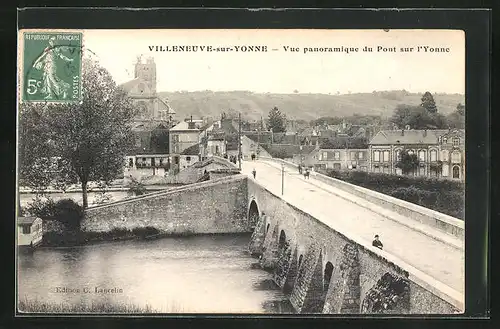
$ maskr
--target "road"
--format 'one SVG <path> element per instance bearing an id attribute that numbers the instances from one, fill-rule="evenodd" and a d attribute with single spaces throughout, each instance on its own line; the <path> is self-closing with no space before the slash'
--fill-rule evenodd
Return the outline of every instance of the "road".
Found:
<path id="1" fill-rule="evenodd" d="M 343 193 L 328 184 L 318 181 L 312 175 L 308 181 L 296 171 L 285 167 L 283 199 L 291 204 L 313 216 L 327 225 L 347 236 L 351 233 L 365 240 L 369 246 L 375 234 L 379 235 L 385 251 L 453 289 L 459 292 L 464 293 L 464 282 L 465 254 L 463 249 L 457 248 L 398 222 L 387 218 L 374 211 L 341 197 L 335 193 Z M 264 160 L 242 162 L 242 174 L 252 176 L 251 172 L 255 167 L 256 173 L 256 181 L 271 192 L 281 196 L 281 169 L 279 164 Z"/>

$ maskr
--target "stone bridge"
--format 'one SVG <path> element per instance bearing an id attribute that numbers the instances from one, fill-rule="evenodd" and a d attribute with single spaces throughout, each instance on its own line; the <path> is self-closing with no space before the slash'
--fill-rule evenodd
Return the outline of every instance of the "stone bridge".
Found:
<path id="1" fill-rule="evenodd" d="M 294 309 L 300 313 L 324 313 L 445 314 L 464 312 L 464 227 L 462 221 L 412 204 L 314 173 L 308 180 L 298 174 L 293 164 L 271 159 L 263 159 L 258 161 L 244 161 L 242 168 L 242 174 L 189 185 L 88 209 L 82 228 L 91 231 L 107 231 L 116 228 L 133 228 L 139 226 L 152 226 L 164 232 L 219 233 L 252 232 L 248 250 L 259 260 L 262 267 L 273 273 L 275 281 L 289 297 Z M 374 234 L 379 234 L 384 245 L 383 251 L 370 245 Z M 254 168 L 257 172 L 255 180 L 250 173 Z"/>

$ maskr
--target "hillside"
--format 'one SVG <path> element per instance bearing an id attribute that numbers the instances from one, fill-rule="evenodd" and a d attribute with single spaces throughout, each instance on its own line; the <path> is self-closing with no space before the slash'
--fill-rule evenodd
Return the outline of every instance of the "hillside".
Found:
<path id="1" fill-rule="evenodd" d="M 160 96 L 169 99 L 170 105 L 178 114 L 178 118 L 187 117 L 191 115 L 195 117 L 219 117 L 222 111 L 228 112 L 232 109 L 237 112 L 241 111 L 242 115 L 245 119 L 255 120 L 260 118 L 260 116 L 267 117 L 269 110 L 276 106 L 290 118 L 296 119 L 311 120 L 324 116 L 348 116 L 356 113 L 362 115 L 381 115 L 386 117 L 391 116 L 395 107 L 399 104 L 406 104 L 415 105 L 420 104 L 421 94 L 414 94 L 403 91 L 392 91 L 336 95 L 324 94 L 288 94 L 254 93 L 245 91 L 214 92 L 210 91 L 198 91 L 194 92 L 159 92 Z M 439 112 L 445 115 L 454 111 L 458 103 L 465 103 L 465 95 L 455 94 L 433 94 Z"/>

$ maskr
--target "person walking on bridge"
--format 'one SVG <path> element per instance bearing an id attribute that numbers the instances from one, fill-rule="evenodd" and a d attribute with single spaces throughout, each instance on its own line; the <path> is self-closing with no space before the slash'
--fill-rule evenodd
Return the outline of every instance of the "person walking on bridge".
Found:
<path id="1" fill-rule="evenodd" d="M 255 167 L 252 171 L 253 178 L 255 179 L 256 177 L 256 172 Z"/>
<path id="2" fill-rule="evenodd" d="M 372 245 L 382 250 L 383 249 L 383 245 L 381 241 L 379 239 L 379 235 L 375 235 L 374 239 L 372 243 Z"/>

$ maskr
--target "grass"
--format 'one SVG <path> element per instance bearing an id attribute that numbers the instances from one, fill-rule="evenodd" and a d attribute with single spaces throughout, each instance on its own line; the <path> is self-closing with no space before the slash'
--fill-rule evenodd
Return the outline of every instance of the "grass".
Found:
<path id="1" fill-rule="evenodd" d="M 129 303 L 112 304 L 105 302 L 92 302 L 88 304 L 84 303 L 74 304 L 65 303 L 47 302 L 25 298 L 18 301 L 18 311 L 22 313 L 78 313 L 101 314 L 143 314 L 166 313 L 182 313 L 183 309 L 179 303 L 173 302 L 167 306 L 167 311 L 158 310 L 147 304 L 145 306 L 141 306 Z"/>

